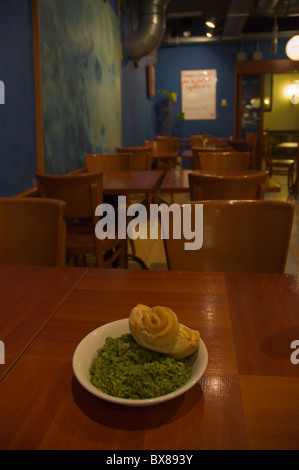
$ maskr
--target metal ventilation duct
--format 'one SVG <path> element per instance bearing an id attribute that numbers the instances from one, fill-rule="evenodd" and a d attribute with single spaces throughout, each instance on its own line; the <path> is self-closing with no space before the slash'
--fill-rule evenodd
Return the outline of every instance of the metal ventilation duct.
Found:
<path id="1" fill-rule="evenodd" d="M 135 32 L 126 35 L 124 39 L 124 49 L 125 57 L 129 60 L 137 60 L 149 54 L 158 46 L 162 39 L 165 31 L 166 21 L 165 23 L 166 13 L 166 8 L 170 0 L 142 0 L 140 4 L 140 22 L 138 28 Z"/>

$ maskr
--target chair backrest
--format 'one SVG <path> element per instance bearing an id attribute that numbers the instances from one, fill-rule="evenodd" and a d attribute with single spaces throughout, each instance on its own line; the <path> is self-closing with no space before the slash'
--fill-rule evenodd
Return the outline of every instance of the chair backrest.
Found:
<path id="1" fill-rule="evenodd" d="M 110 154 L 86 154 L 85 159 L 87 170 L 88 172 L 115 171 L 127 171 L 131 169 L 131 165 L 132 153 L 112 153 Z"/>
<path id="2" fill-rule="evenodd" d="M 286 201 L 229 201 L 203 201 L 203 220 L 201 219 L 199 209 L 200 202 L 191 202 L 191 226 L 194 233 L 194 240 L 184 238 L 183 233 L 181 238 L 174 238 L 170 224 L 169 239 L 164 238 L 164 243 L 169 270 L 209 271 L 214 272 L 270 272 L 283 273 L 285 268 L 294 214 L 294 204 Z M 185 244 L 195 241 L 199 244 L 202 239 L 202 247 L 198 250 L 186 249 Z M 183 207 L 189 205 L 183 203 L 180 207 L 182 226 L 184 222 Z M 165 223 L 161 217 L 162 231 Z"/>
<path id="3" fill-rule="evenodd" d="M 155 140 L 153 145 L 153 149 L 157 151 L 177 151 L 179 148 L 179 142 L 178 138 L 169 136 L 157 136 Z"/>
<path id="4" fill-rule="evenodd" d="M 95 172 L 93 173 L 83 173 L 72 175 L 49 175 L 37 173 L 36 174 L 38 181 L 39 192 L 42 197 L 59 199 L 66 202 L 65 217 L 69 219 L 80 219 L 94 217 L 95 208 L 103 202 L 103 174 L 100 172 Z"/>
<path id="5" fill-rule="evenodd" d="M 219 152 L 226 152 L 233 151 L 233 147 L 231 146 L 227 146 L 224 148 L 220 146 L 216 147 L 203 146 L 193 145 L 191 147 L 193 157 L 197 155 L 197 154 L 201 152 L 203 153 L 212 152 L 212 153 Z"/>
<path id="6" fill-rule="evenodd" d="M 268 169 L 268 166 L 272 157 L 271 154 L 270 146 L 269 133 L 266 131 L 262 132 L 261 143 L 262 156 L 263 156 L 265 160 L 266 166 Z"/>
<path id="7" fill-rule="evenodd" d="M 268 178 L 268 172 L 261 172 L 250 174 L 249 173 L 243 174 L 239 173 L 231 174 L 228 170 L 227 175 L 224 170 L 222 174 L 220 170 L 218 174 L 209 174 L 189 173 L 189 178 L 190 196 L 192 201 L 207 200 L 220 200 L 231 199 L 235 200 L 254 199 L 263 199 L 265 190 L 265 186 Z"/>
<path id="8" fill-rule="evenodd" d="M 131 161 L 131 170 L 149 170 L 151 169 L 152 161 L 152 151 L 150 147 L 145 146 L 141 147 L 142 146 L 138 147 L 117 147 L 117 152 L 122 153 L 128 153 L 132 154 Z"/>
<path id="9" fill-rule="evenodd" d="M 257 139 L 258 137 L 256 133 L 246 133 L 245 140 L 246 138 L 246 148 L 249 153 L 250 151 L 251 157 L 250 162 L 250 166 L 252 169 L 256 169 L 256 155 Z"/>
<path id="10" fill-rule="evenodd" d="M 19 197 L 13 197 L 9 198 L 0 198 L 0 264 L 7 264 L 61 266 L 65 266 L 66 240 L 66 227 L 64 216 L 65 202 L 60 200 Z"/>
<path id="11" fill-rule="evenodd" d="M 193 156 L 194 164 L 194 169 L 209 170 L 246 170 L 249 168 L 250 154 L 249 152 L 229 152 L 225 151 L 221 152 L 198 152 Z"/>

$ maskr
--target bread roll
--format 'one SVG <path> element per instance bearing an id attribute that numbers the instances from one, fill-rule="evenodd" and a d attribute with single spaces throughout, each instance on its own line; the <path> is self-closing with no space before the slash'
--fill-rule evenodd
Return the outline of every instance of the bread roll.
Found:
<path id="1" fill-rule="evenodd" d="M 182 359 L 190 355 L 199 348 L 199 344 L 200 336 L 198 331 L 189 329 L 188 327 L 179 324 L 177 316 L 170 308 L 166 307 L 158 306 L 152 308 L 138 303 L 131 311 L 129 319 L 129 325 L 131 333 L 138 344 L 148 349 L 167 354 L 176 359 Z"/>

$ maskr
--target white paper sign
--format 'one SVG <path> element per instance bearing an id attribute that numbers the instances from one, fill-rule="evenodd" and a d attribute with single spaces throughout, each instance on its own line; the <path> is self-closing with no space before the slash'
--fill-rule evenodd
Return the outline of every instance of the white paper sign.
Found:
<path id="1" fill-rule="evenodd" d="M 182 104 L 182 111 L 185 115 L 185 120 L 201 120 L 216 119 L 216 89 L 217 75 L 215 69 L 208 69 L 206 70 L 199 70 L 181 71 L 181 82 Z"/>

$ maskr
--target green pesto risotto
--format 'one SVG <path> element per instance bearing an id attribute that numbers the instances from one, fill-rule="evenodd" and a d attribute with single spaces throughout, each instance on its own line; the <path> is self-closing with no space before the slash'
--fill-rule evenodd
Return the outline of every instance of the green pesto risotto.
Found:
<path id="1" fill-rule="evenodd" d="M 129 399 L 145 399 L 158 397 L 174 391 L 184 385 L 189 379 L 192 372 L 192 368 L 188 363 L 186 359 L 180 360 L 175 360 L 167 355 L 146 349 L 138 345 L 131 334 L 125 334 L 117 338 L 107 337 L 104 346 L 97 351 L 97 356 L 93 361 L 90 370 L 90 380 L 93 385 L 103 392 L 114 397 Z"/>

